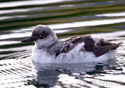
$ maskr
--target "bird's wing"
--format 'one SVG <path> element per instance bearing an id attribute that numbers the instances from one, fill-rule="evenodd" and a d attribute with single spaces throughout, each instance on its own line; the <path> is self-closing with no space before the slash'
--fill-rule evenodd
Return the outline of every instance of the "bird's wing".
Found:
<path id="1" fill-rule="evenodd" d="M 94 40 L 89 36 L 82 36 L 78 37 L 71 37 L 68 39 L 64 41 L 62 41 L 56 45 L 55 46 L 54 50 L 55 49 L 54 53 L 55 51 L 56 55 L 57 56 L 62 53 L 67 53 L 77 46 L 78 44 L 84 42 L 85 44 L 84 48 L 85 48 L 86 51 L 92 51 L 92 50 L 94 46 Z"/>
<path id="2" fill-rule="evenodd" d="M 119 44 L 113 43 L 112 43 L 105 41 L 100 40 L 100 43 L 99 41 L 98 45 L 93 48 L 93 52 L 97 57 L 102 55 L 110 51 L 110 50 L 114 50 L 118 48 L 122 43 L 123 42 L 117 43 Z"/>
<path id="3" fill-rule="evenodd" d="M 60 41 L 58 44 L 53 47 L 54 52 L 53 50 L 54 54 L 55 52 L 55 56 L 57 56 L 62 53 L 67 53 L 73 49 L 79 44 L 84 42 L 85 45 L 83 46 L 85 50 L 85 51 L 89 52 L 93 52 L 97 57 L 102 55 L 106 53 L 110 50 L 113 50 L 118 48 L 121 43 L 115 44 L 116 43 L 111 43 L 107 41 L 103 40 L 105 39 L 100 38 L 98 43 L 96 44 L 94 43 L 96 43 L 92 37 L 90 36 L 81 36 L 79 37 L 72 37 L 64 41 Z M 82 49 L 81 50 L 82 52 Z"/>

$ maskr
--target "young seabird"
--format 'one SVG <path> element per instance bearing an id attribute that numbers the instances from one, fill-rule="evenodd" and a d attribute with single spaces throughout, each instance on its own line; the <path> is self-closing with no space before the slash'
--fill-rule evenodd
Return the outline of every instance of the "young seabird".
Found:
<path id="1" fill-rule="evenodd" d="M 32 57 L 34 62 L 43 63 L 83 63 L 92 62 L 103 63 L 107 63 L 111 60 L 115 60 L 115 52 L 117 48 L 118 48 L 121 43 L 115 44 L 116 43 L 111 43 L 107 41 L 103 40 L 105 39 L 95 37 L 91 35 L 90 36 L 86 36 L 72 37 L 64 41 L 57 40 L 59 39 L 57 38 L 56 34 L 53 32 L 54 31 L 47 26 L 43 25 L 38 25 L 33 28 L 33 29 L 31 37 L 25 39 L 21 42 L 29 42 L 33 41 L 35 42 L 35 46 L 33 49 L 32 53 Z"/>

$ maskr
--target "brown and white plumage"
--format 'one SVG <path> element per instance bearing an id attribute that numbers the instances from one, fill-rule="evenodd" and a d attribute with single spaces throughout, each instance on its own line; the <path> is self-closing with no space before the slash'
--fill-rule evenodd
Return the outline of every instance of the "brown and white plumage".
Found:
<path id="1" fill-rule="evenodd" d="M 89 52 L 93 52 L 94 53 L 96 57 L 98 57 L 110 51 L 110 50 L 114 50 L 118 48 L 121 43 L 115 44 L 116 43 L 111 43 L 107 41 L 106 41 L 103 39 L 99 39 L 99 42 L 95 42 L 94 39 L 93 40 L 91 36 L 82 36 L 78 37 L 72 37 L 69 39 L 65 41 L 60 41 L 60 43 L 56 44 L 58 45 L 53 46 L 49 49 L 47 49 L 51 51 L 54 50 L 53 52 L 57 55 L 55 56 L 57 56 L 62 53 L 68 53 L 69 52 L 80 43 L 84 42 L 86 44 L 82 47 L 85 49 L 80 48 L 82 49 L 79 51 L 84 51 L 84 50 Z M 52 50 L 51 49 L 52 47 Z"/>
<path id="2" fill-rule="evenodd" d="M 122 43 L 114 44 L 116 43 L 111 43 L 101 38 L 97 38 L 90 35 L 88 36 L 86 36 L 72 37 L 64 41 L 59 41 L 56 35 L 53 31 L 53 30 L 48 27 L 44 25 L 39 25 L 35 27 L 34 26 L 31 37 L 28 38 L 22 41 L 23 42 L 35 41 L 35 46 L 33 50 L 33 61 L 41 63 L 78 63 L 95 62 L 100 62 L 105 63 L 109 60 L 115 59 L 115 51 L 119 46 Z"/>

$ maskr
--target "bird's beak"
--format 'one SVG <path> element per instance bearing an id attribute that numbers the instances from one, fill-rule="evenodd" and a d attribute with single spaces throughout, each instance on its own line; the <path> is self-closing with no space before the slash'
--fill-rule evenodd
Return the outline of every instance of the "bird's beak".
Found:
<path id="1" fill-rule="evenodd" d="M 24 39 L 20 42 L 34 42 L 32 41 L 36 40 L 36 38 L 30 37 Z"/>

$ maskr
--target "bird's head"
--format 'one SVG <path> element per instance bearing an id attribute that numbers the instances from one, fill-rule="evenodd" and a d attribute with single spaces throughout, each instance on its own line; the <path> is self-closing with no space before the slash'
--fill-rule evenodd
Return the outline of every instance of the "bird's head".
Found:
<path id="1" fill-rule="evenodd" d="M 34 41 L 36 45 L 40 48 L 44 47 L 48 47 L 52 45 L 54 43 L 58 41 L 56 34 L 54 33 L 52 29 L 51 30 L 48 26 L 42 25 L 38 25 L 34 27 L 32 31 L 32 35 L 29 37 L 21 41 L 24 42 L 33 42 Z"/>

